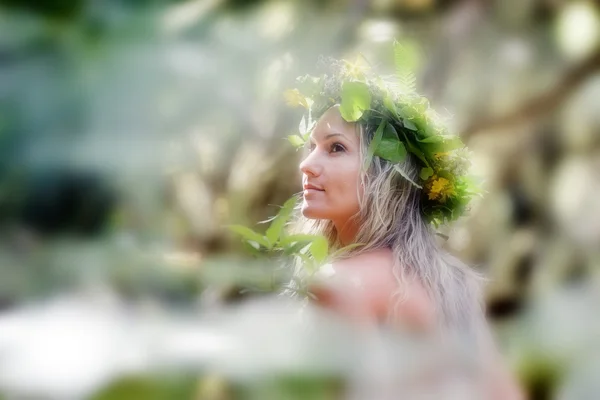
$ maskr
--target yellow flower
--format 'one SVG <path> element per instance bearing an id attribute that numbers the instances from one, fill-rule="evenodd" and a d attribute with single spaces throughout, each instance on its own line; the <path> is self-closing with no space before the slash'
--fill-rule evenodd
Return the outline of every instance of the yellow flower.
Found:
<path id="1" fill-rule="evenodd" d="M 302 95 L 298 89 L 289 89 L 284 92 L 284 96 L 287 104 L 292 107 L 296 107 L 300 106 L 304 107 L 308 109 L 309 107 L 309 99 Z"/>
<path id="2" fill-rule="evenodd" d="M 355 61 L 351 62 L 346 60 L 343 61 L 346 65 L 348 75 L 353 78 L 358 79 L 362 79 L 365 77 L 365 73 L 369 70 L 370 66 L 365 63 L 364 59 L 361 55 L 357 55 Z"/>
<path id="3" fill-rule="evenodd" d="M 434 179 L 431 184 L 428 196 L 430 200 L 439 200 L 444 203 L 448 197 L 456 194 L 452 185 L 450 181 L 442 177 Z"/>
<path id="4" fill-rule="evenodd" d="M 435 159 L 440 160 L 444 158 L 445 158 L 450 155 L 450 152 L 436 152 L 438 153 L 434 153 L 433 155 Z"/>

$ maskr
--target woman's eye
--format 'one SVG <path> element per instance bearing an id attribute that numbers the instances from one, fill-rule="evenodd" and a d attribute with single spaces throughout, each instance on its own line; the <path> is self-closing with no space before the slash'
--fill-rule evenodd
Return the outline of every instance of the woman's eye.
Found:
<path id="1" fill-rule="evenodd" d="M 334 143 L 331 147 L 331 152 L 335 153 L 339 152 L 343 152 L 346 150 L 344 146 L 338 143 Z"/>

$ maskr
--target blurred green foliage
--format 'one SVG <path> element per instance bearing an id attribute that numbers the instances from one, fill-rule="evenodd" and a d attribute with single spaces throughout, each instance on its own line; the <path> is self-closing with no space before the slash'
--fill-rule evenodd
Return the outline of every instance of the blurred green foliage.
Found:
<path id="1" fill-rule="evenodd" d="M 163 375 L 158 376 L 138 377 L 132 377 L 124 378 L 111 385 L 100 393 L 92 397 L 91 400 L 127 400 L 135 398 L 138 399 L 157 400 L 180 399 L 195 399 L 195 395 L 197 378 L 167 377 Z"/>
<path id="2" fill-rule="evenodd" d="M 224 227 L 228 225 L 251 226 L 278 213 L 278 205 L 300 190 L 297 167 L 299 157 L 284 139 L 297 131 L 299 115 L 285 106 L 283 90 L 294 86 L 294 77 L 313 71 L 319 55 L 350 56 L 362 51 L 385 71 L 394 72 L 390 49 L 393 37 L 410 38 L 425 55 L 415 83 L 438 110 L 448 109 L 452 124 L 475 153 L 476 172 L 487 176 L 490 193 L 475 206 L 473 216 L 447 229 L 445 246 L 490 277 L 486 292 L 489 314 L 511 366 L 534 399 L 551 399 L 563 390 L 593 390 L 594 380 L 577 372 L 583 369 L 593 376 L 594 316 L 600 260 L 600 214 L 597 201 L 598 109 L 598 8 L 593 2 L 493 1 L 484 7 L 469 1 L 120 1 L 5 1 L 0 2 L 0 308 L 6 311 L 72 291 L 92 291 L 104 286 L 131 303 L 155 302 L 190 310 L 198 304 L 219 305 L 278 289 L 291 275 L 270 257 L 273 250 L 285 257 L 299 253 L 323 263 L 331 251 L 319 239 L 283 236 L 283 215 L 251 232 L 237 227 L 245 242 Z M 95 395 L 97 399 L 195 398 L 205 385 L 219 385 L 209 378 L 153 376 L 124 377 Z M 341 384 L 334 379 L 297 377 L 240 386 L 232 382 L 224 383 L 226 398 L 335 398 Z M 247 244 L 261 256 L 251 260 L 244 257 Z M 563 298 L 572 290 L 576 302 Z"/>

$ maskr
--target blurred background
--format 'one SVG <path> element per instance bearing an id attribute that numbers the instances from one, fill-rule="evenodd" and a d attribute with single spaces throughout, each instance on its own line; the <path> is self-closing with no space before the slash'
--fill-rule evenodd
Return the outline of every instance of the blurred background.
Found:
<path id="1" fill-rule="evenodd" d="M 393 70 L 392 40 L 409 40 L 420 55 L 418 87 L 473 152 L 474 172 L 484 178 L 487 195 L 475 201 L 470 214 L 442 231 L 449 237 L 444 246 L 488 277 L 485 295 L 488 316 L 506 362 L 532 399 L 595 399 L 600 397 L 600 318 L 600 133 L 600 6 L 592 1 L 542 0 L 172 0 L 1 0 L 0 13 L 0 397 L 14 399 L 334 399 L 365 376 L 347 365 L 360 364 L 349 349 L 369 348 L 326 318 L 310 331 L 299 328 L 290 305 L 264 297 L 286 279 L 287 269 L 271 258 L 249 258 L 240 239 L 226 229 L 228 223 L 266 229 L 257 223 L 275 214 L 286 199 L 300 190 L 299 155 L 285 138 L 297 131 L 301 111 L 287 108 L 283 95 L 299 75 L 314 72 L 320 56 L 353 58 L 359 51 L 383 71 Z"/>

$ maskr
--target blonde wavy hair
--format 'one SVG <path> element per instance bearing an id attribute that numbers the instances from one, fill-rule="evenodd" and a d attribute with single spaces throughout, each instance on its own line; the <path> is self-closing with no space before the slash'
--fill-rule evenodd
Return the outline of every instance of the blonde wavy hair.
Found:
<path id="1" fill-rule="evenodd" d="M 398 290 L 395 296 L 396 308 L 405 298 L 401 289 L 406 282 L 417 281 L 425 288 L 433 302 L 439 319 L 440 327 L 470 333 L 480 332 L 485 320 L 481 300 L 481 277 L 467 265 L 441 247 L 432 226 L 425 219 L 421 209 L 421 190 L 396 171 L 391 163 L 378 157 L 373 157 L 368 170 L 361 172 L 360 181 L 364 189 L 359 197 L 359 210 L 353 219 L 359 228 L 355 241 L 364 245 L 348 251 L 343 257 L 349 257 L 380 248 L 390 248 L 394 256 L 394 275 L 398 282 Z M 298 216 L 293 231 L 325 236 L 333 249 L 341 247 L 336 228 L 330 220 L 304 218 L 298 205 Z M 368 147 L 377 127 L 358 122 L 356 126 L 360 141 L 361 160 L 365 160 Z M 403 170 L 413 181 L 417 181 L 419 168 L 413 156 L 409 155 L 401 165 Z M 302 275 L 302 268 L 297 264 L 295 274 Z"/>

